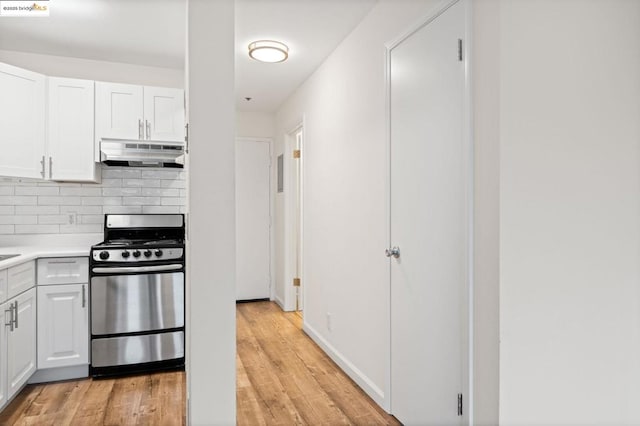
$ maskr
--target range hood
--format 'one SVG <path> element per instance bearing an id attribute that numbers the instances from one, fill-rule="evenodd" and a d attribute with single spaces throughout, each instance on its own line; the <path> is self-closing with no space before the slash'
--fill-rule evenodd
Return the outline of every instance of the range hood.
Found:
<path id="1" fill-rule="evenodd" d="M 160 167 L 184 168 L 184 154 L 185 146 L 184 142 L 170 142 L 146 140 L 142 141 L 134 140 L 106 139 L 102 139 L 100 143 L 100 154 L 101 162 L 110 166 Z"/>

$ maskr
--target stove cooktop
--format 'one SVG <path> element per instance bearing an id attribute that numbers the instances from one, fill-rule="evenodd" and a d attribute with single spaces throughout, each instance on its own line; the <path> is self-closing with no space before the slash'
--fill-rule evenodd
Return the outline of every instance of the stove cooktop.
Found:
<path id="1" fill-rule="evenodd" d="M 98 248 L 121 247 L 131 247 L 138 246 L 151 247 L 174 246 L 181 246 L 184 244 L 183 240 L 173 239 L 148 240 L 134 239 L 115 239 L 102 242 L 95 245 L 94 247 Z"/>

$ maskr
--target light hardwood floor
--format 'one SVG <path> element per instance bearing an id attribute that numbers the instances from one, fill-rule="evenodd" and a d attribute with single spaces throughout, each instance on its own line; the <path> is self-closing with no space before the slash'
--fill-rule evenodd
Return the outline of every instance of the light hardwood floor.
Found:
<path id="1" fill-rule="evenodd" d="M 237 305 L 237 421 L 239 425 L 334 425 L 343 424 L 366 425 L 399 425 L 396 419 L 386 414 L 353 382 L 301 331 L 302 320 L 296 313 L 284 313 L 273 302 L 256 302 Z M 184 425 L 185 413 L 185 377 L 183 372 L 165 372 L 153 374 L 113 379 L 93 380 L 89 379 L 27 386 L 0 415 L 0 425 Z"/>

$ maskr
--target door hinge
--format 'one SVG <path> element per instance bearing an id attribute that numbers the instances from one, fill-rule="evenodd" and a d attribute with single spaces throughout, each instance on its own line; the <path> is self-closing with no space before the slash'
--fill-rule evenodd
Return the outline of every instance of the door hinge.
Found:
<path id="1" fill-rule="evenodd" d="M 462 393 L 459 393 L 458 396 L 458 406 L 457 404 L 458 410 L 458 416 L 462 416 L 463 414 L 463 397 Z"/>
<path id="2" fill-rule="evenodd" d="M 185 125 L 185 152 L 188 153 L 189 151 L 189 125 L 187 122 Z"/>
<path id="3" fill-rule="evenodd" d="M 294 159 L 302 157 L 301 156 L 301 151 L 299 150 L 294 150 L 293 153 L 293 157 Z"/>
<path id="4" fill-rule="evenodd" d="M 293 286 L 295 287 L 299 287 L 301 284 L 301 279 L 299 278 L 293 278 Z"/>
<path id="5" fill-rule="evenodd" d="M 463 61 L 463 41 L 462 39 L 458 39 L 458 57 L 459 61 Z"/>

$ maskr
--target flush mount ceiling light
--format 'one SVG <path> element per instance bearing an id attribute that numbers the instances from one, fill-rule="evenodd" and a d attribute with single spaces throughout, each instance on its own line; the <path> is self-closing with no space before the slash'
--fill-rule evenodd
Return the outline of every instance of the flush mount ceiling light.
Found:
<path id="1" fill-rule="evenodd" d="M 276 41 L 268 40 L 260 40 L 250 43 L 248 47 L 249 51 L 249 56 L 254 59 L 262 62 L 275 63 L 285 61 L 288 57 L 289 48 L 284 44 Z"/>

